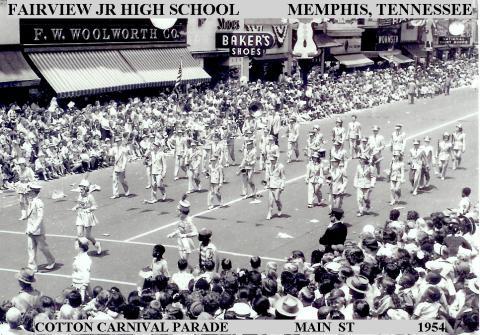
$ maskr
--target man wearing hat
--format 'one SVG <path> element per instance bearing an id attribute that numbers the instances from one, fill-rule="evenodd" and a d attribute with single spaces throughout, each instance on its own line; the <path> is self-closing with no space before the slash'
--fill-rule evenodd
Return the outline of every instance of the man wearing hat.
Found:
<path id="1" fill-rule="evenodd" d="M 345 191 L 348 181 L 347 173 L 346 172 L 346 168 L 340 166 L 341 162 L 340 160 L 332 155 L 330 159 L 329 180 L 331 193 L 330 191 L 330 208 L 342 208 Z"/>
<path id="2" fill-rule="evenodd" d="M 339 142 L 342 147 L 346 137 L 346 133 L 344 128 L 343 127 L 343 122 L 338 116 L 336 119 L 336 124 L 332 130 L 332 143 Z"/>
<path id="3" fill-rule="evenodd" d="M 257 158 L 256 151 L 254 144 L 252 140 L 247 140 L 246 144 L 246 148 L 244 151 L 244 155 L 239 167 L 239 171 L 236 173 L 241 175 L 242 183 L 242 196 L 249 197 L 256 197 L 256 187 L 253 181 L 254 172 L 254 168 L 256 163 Z M 251 191 L 249 194 L 248 187 L 250 187 Z"/>
<path id="4" fill-rule="evenodd" d="M 115 140 L 115 146 L 111 149 L 111 154 L 114 158 L 113 177 L 113 194 L 112 199 L 116 199 L 120 197 L 119 190 L 119 184 L 121 184 L 127 197 L 129 196 L 129 189 L 128 184 L 125 179 L 126 167 L 128 159 L 129 150 L 127 146 L 127 138 L 122 139 L 118 137 Z"/>
<path id="5" fill-rule="evenodd" d="M 42 187 L 34 183 L 29 183 L 29 203 L 26 216 L 27 218 L 27 224 L 26 231 L 28 246 L 28 268 L 29 268 L 36 272 L 38 270 L 36 259 L 38 248 L 42 252 L 47 260 L 47 265 L 44 269 L 51 270 L 55 267 L 55 259 L 50 251 L 45 237 L 46 233 L 43 220 L 44 214 L 44 205 L 42 200 L 38 196 Z"/>
<path id="6" fill-rule="evenodd" d="M 278 163 L 278 157 L 273 155 L 270 159 L 270 164 L 267 168 L 265 174 L 265 182 L 266 186 L 269 191 L 269 204 L 267 216 L 267 220 L 271 220 L 274 203 L 278 210 L 278 216 L 281 216 L 282 206 L 283 206 L 281 201 L 280 196 L 285 187 L 286 179 L 284 168 L 283 164 Z"/>
<path id="7" fill-rule="evenodd" d="M 317 152 L 321 149 L 321 144 L 317 141 L 316 132 L 315 130 L 311 130 L 309 133 L 309 137 L 308 137 L 304 151 L 305 156 L 309 159 L 311 159 L 313 152 Z"/>
<path id="8" fill-rule="evenodd" d="M 338 141 L 333 142 L 333 146 L 330 151 L 330 158 L 334 158 L 339 161 L 339 166 L 342 167 L 347 168 L 348 161 L 347 158 L 347 152 L 343 147 L 342 143 Z"/>
<path id="9" fill-rule="evenodd" d="M 30 167 L 27 167 L 27 162 L 25 158 L 21 157 L 17 161 L 17 165 L 16 169 L 18 174 L 18 181 L 15 185 L 15 188 L 19 196 L 19 200 L 21 212 L 21 216 L 18 220 L 23 220 L 27 218 L 28 198 L 27 193 L 28 195 L 28 184 L 36 180 L 35 175 L 33 171 Z"/>
<path id="10" fill-rule="evenodd" d="M 369 157 L 370 164 L 371 163 L 373 163 L 372 147 L 370 146 L 368 141 L 369 141 L 367 137 L 363 137 L 362 139 L 361 137 L 360 143 L 357 148 L 357 152 L 359 155 L 359 157 Z"/>
<path id="11" fill-rule="evenodd" d="M 271 125 L 271 135 L 275 136 L 274 137 L 274 141 L 276 145 L 279 145 L 279 140 L 278 140 L 281 127 L 281 119 L 279 111 L 280 107 L 277 104 L 275 110 Z"/>
<path id="12" fill-rule="evenodd" d="M 301 300 L 289 294 L 282 297 L 276 302 L 275 307 L 275 319 L 295 319 L 298 314 L 299 314 L 303 307 Z"/>
<path id="13" fill-rule="evenodd" d="M 199 248 L 199 266 L 202 272 L 206 270 L 205 265 L 207 261 L 213 261 L 215 264 L 215 268 L 217 271 L 220 263 L 218 255 L 216 246 L 211 242 L 212 231 L 206 228 L 202 228 L 198 234 L 198 239 L 200 243 Z"/>
<path id="14" fill-rule="evenodd" d="M 31 308 L 38 306 L 42 293 L 36 289 L 31 286 L 36 281 L 34 273 L 31 269 L 27 268 L 22 268 L 16 275 L 20 289 L 19 293 L 13 297 L 11 301 L 13 306 L 18 309 L 22 313 L 24 313 Z"/>
<path id="15" fill-rule="evenodd" d="M 370 165 L 370 160 L 368 156 L 360 157 L 360 162 L 356 170 L 353 184 L 356 189 L 357 187 L 357 197 L 358 211 L 357 216 L 363 216 L 370 207 L 371 202 L 370 197 L 374 186 L 376 181 L 376 172 L 374 168 Z"/>
<path id="16" fill-rule="evenodd" d="M 152 149 L 150 153 L 151 159 L 151 183 L 152 187 L 151 192 L 151 200 L 145 202 L 152 204 L 158 202 L 158 197 L 157 193 L 159 188 L 162 195 L 163 202 L 166 198 L 166 191 L 164 181 L 166 174 L 167 167 L 166 160 L 166 156 L 164 151 L 163 144 L 160 139 L 156 139 L 153 143 Z"/>
<path id="17" fill-rule="evenodd" d="M 425 164 L 425 160 L 424 151 L 420 147 L 420 140 L 415 139 L 413 143 L 413 147 L 410 151 L 410 163 L 409 161 L 410 169 L 409 178 L 412 188 L 412 192 L 411 190 L 412 195 L 417 195 L 420 181 L 421 173 L 422 169 Z"/>
<path id="18" fill-rule="evenodd" d="M 402 130 L 403 125 L 401 124 L 396 124 L 395 126 L 395 130 L 392 134 L 391 139 L 391 151 L 398 151 L 402 157 L 404 153 L 406 144 L 406 135 Z"/>
<path id="19" fill-rule="evenodd" d="M 297 161 L 299 158 L 299 148 L 298 144 L 299 132 L 300 127 L 295 117 L 291 117 L 287 128 L 287 136 L 288 140 L 287 149 L 287 163 L 289 163 L 293 161 L 293 155 L 295 154 Z"/>
<path id="20" fill-rule="evenodd" d="M 430 181 L 430 173 L 433 169 L 434 162 L 433 159 L 434 155 L 434 151 L 433 146 L 429 143 L 431 142 L 431 138 L 427 135 L 424 139 L 424 145 L 420 147 L 424 154 L 424 165 L 422 168 L 420 185 L 419 188 L 427 188 L 431 185 L 429 183 Z"/>
<path id="21" fill-rule="evenodd" d="M 358 150 L 357 147 L 358 147 L 361 136 L 361 125 L 359 121 L 357 121 L 357 117 L 354 113 L 351 117 L 352 117 L 352 121 L 348 123 L 347 133 L 346 137 L 349 139 L 350 149 L 349 156 L 352 158 L 357 158 L 358 154 Z"/>
<path id="22" fill-rule="evenodd" d="M 313 152 L 312 157 L 307 166 L 307 171 L 305 177 L 305 181 L 307 185 L 307 207 L 310 208 L 314 207 L 314 202 L 316 196 L 319 205 L 323 201 L 321 188 L 324 181 L 324 167 L 318 152 Z"/>
<path id="23" fill-rule="evenodd" d="M 456 171 L 456 168 L 460 166 L 461 161 L 462 157 L 462 153 L 464 153 L 466 149 L 465 134 L 463 131 L 463 127 L 461 123 L 456 124 L 456 129 L 452 134 L 453 150 L 452 165 L 452 169 Z"/>
<path id="24" fill-rule="evenodd" d="M 410 104 L 414 104 L 414 100 L 417 90 L 417 86 L 414 79 L 411 79 L 408 84 L 408 92 L 410 99 Z"/>
<path id="25" fill-rule="evenodd" d="M 146 189 L 152 188 L 151 187 L 151 179 L 152 181 L 151 172 L 152 167 L 151 156 L 151 150 L 153 150 L 153 144 L 155 140 L 155 136 L 153 133 L 148 136 L 144 133 L 143 138 L 140 143 L 140 147 L 143 153 L 143 163 L 146 169 L 147 180 L 147 184 Z"/>
<path id="26" fill-rule="evenodd" d="M 374 125 L 372 129 L 373 134 L 369 136 L 368 141 L 368 143 L 371 149 L 372 158 L 372 162 L 374 166 L 377 170 L 377 177 L 381 175 L 381 170 L 380 163 L 383 158 L 382 156 L 382 152 L 385 147 L 385 143 L 384 138 L 383 136 L 379 134 L 379 129 L 380 129 L 378 125 Z"/>
<path id="27" fill-rule="evenodd" d="M 333 252 L 332 245 L 342 245 L 345 243 L 347 235 L 347 226 L 343 223 L 343 219 L 344 213 L 343 209 L 337 208 L 332 208 L 330 215 L 330 222 L 326 230 L 323 235 L 319 240 L 319 243 L 325 247 L 325 252 Z"/>

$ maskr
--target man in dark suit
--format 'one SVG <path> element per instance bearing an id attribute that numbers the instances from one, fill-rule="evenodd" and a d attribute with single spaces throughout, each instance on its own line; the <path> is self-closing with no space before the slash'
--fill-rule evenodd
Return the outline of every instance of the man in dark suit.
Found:
<path id="1" fill-rule="evenodd" d="M 325 246 L 326 252 L 332 252 L 332 245 L 344 245 L 347 235 L 347 226 L 343 223 L 343 219 L 344 213 L 343 209 L 337 208 L 332 208 L 330 215 L 330 223 L 327 228 L 323 236 L 319 239 L 319 243 Z"/>

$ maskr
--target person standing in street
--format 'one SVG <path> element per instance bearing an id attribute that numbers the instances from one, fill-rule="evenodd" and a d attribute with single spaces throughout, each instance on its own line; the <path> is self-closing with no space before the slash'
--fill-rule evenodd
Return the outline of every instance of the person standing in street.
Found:
<path id="1" fill-rule="evenodd" d="M 391 197 L 390 205 L 394 205 L 397 204 L 401 196 L 401 186 L 404 182 L 404 163 L 401 161 L 399 152 L 395 151 L 393 154 L 391 165 L 389 170 L 387 170 L 387 177 L 390 183 L 390 187 Z"/>
<path id="2" fill-rule="evenodd" d="M 409 179 L 412 186 L 412 192 L 411 190 L 412 195 L 417 195 L 420 182 L 421 173 L 422 169 L 425 164 L 424 151 L 420 149 L 420 141 L 415 139 L 413 143 L 414 147 L 410 151 L 410 163 L 409 161 L 410 168 L 410 172 Z"/>
<path id="3" fill-rule="evenodd" d="M 124 190 L 126 198 L 130 195 L 129 190 L 128 184 L 125 179 L 126 168 L 128 157 L 129 150 L 127 146 L 127 139 L 115 138 L 115 147 L 111 149 L 111 154 L 114 158 L 113 177 L 113 194 L 111 199 L 116 199 L 120 197 L 119 188 L 119 184 L 121 184 Z"/>
<path id="4" fill-rule="evenodd" d="M 332 246 L 337 245 L 342 245 L 345 243 L 348 232 L 347 227 L 343 221 L 344 213 L 343 209 L 337 208 L 332 208 L 330 214 L 330 222 L 325 232 L 319 240 L 320 244 L 325 246 L 325 253 L 332 252 Z"/>
<path id="5" fill-rule="evenodd" d="M 465 151 L 466 149 L 465 134 L 463 131 L 463 127 L 461 123 L 456 124 L 456 130 L 453 132 L 452 137 L 453 146 L 452 169 L 455 170 L 459 167 L 462 159 L 462 155 Z"/>
<path id="6" fill-rule="evenodd" d="M 270 165 L 267 167 L 265 175 L 266 177 L 266 186 L 269 191 L 269 204 L 267 216 L 267 220 L 271 220 L 274 203 L 278 210 L 278 216 L 282 216 L 282 208 L 283 206 L 281 201 L 280 196 L 283 191 L 285 187 L 286 179 L 284 168 L 282 164 L 277 162 L 278 158 L 277 156 L 271 156 L 270 159 Z"/>
<path id="7" fill-rule="evenodd" d="M 382 152 L 385 147 L 384 139 L 383 135 L 380 135 L 379 132 L 380 129 L 378 125 L 374 125 L 372 129 L 373 133 L 368 139 L 368 143 L 371 148 L 372 159 L 372 163 L 377 171 L 377 179 L 381 174 L 381 160 L 383 159 Z"/>
<path id="8" fill-rule="evenodd" d="M 391 149 L 392 153 L 396 151 L 399 152 L 402 157 L 403 157 L 405 149 L 406 143 L 406 136 L 405 132 L 402 132 L 403 125 L 401 124 L 396 124 L 395 126 L 395 130 L 392 134 L 391 139 Z"/>
<path id="9" fill-rule="evenodd" d="M 315 204 L 315 197 L 319 206 L 323 200 L 321 188 L 324 181 L 324 170 L 322 162 L 318 152 L 314 152 L 311 159 L 307 165 L 307 170 L 305 178 L 305 181 L 307 185 L 307 208 L 313 208 Z"/>
<path id="10" fill-rule="evenodd" d="M 88 180 L 84 179 L 79 183 L 80 192 L 79 196 L 77 200 L 77 205 L 72 208 L 73 211 L 77 211 L 76 227 L 77 229 L 77 238 L 85 237 L 87 241 L 91 241 L 97 250 L 97 254 L 100 255 L 102 251 L 100 243 L 93 237 L 92 232 L 93 227 L 97 225 L 98 221 L 94 213 L 97 208 L 96 202 L 93 196 L 90 192 L 90 184 Z"/>
<path id="11" fill-rule="evenodd" d="M 288 142 L 287 147 L 287 163 L 291 163 L 293 160 L 294 153 L 297 161 L 298 160 L 300 155 L 299 148 L 298 140 L 299 138 L 299 125 L 295 117 L 293 117 L 289 119 L 289 124 L 287 128 L 287 136 Z"/>
<path id="12" fill-rule="evenodd" d="M 341 166 L 341 160 L 333 156 L 332 156 L 330 160 L 331 164 L 330 173 L 330 178 L 329 183 L 331 183 L 330 189 L 331 191 L 331 209 L 336 208 L 341 209 L 343 204 L 343 199 L 345 194 L 345 190 L 348 182 L 348 179 L 345 167 Z"/>
<path id="13" fill-rule="evenodd" d="M 242 191 L 241 195 L 247 198 L 256 196 L 256 188 L 255 184 L 253 180 L 254 172 L 254 168 L 256 163 L 257 157 L 256 150 L 254 144 L 252 140 L 248 140 L 246 143 L 246 147 L 242 161 L 239 167 L 239 171 L 236 173 L 241 175 L 242 185 Z M 247 192 L 249 187 L 250 187 L 251 192 Z"/>
<path id="14" fill-rule="evenodd" d="M 357 188 L 357 199 L 358 209 L 357 216 L 361 216 L 365 215 L 367 211 L 371 209 L 371 201 L 370 199 L 372 191 L 376 181 L 376 172 L 374 168 L 370 165 L 370 160 L 368 156 L 360 157 L 360 163 L 357 168 L 354 178 L 354 187 Z"/>
<path id="15" fill-rule="evenodd" d="M 151 192 L 151 200 L 146 202 L 152 204 L 158 202 L 158 190 L 160 190 L 162 197 L 162 201 L 165 201 L 166 197 L 166 190 L 164 181 L 166 174 L 167 167 L 164 148 L 160 139 L 156 139 L 153 144 L 153 148 L 150 152 L 151 170 L 151 183 L 152 187 Z"/>
<path id="16" fill-rule="evenodd" d="M 410 99 L 410 104 L 414 104 L 414 101 L 417 89 L 417 86 L 414 80 L 412 78 L 408 84 L 408 92 Z"/>
<path id="17" fill-rule="evenodd" d="M 441 180 L 445 180 L 447 168 L 448 168 L 448 163 L 451 158 L 453 145 L 450 139 L 450 134 L 447 132 L 445 132 L 441 141 L 438 142 L 437 147 L 437 151 L 436 155 L 438 163 L 438 170 L 439 176 Z"/>
<path id="18" fill-rule="evenodd" d="M 348 123 L 347 136 L 346 136 L 349 140 L 349 150 L 350 150 L 349 154 L 350 158 L 357 158 L 358 156 L 358 147 L 360 143 L 361 135 L 361 125 L 359 121 L 357 121 L 357 117 L 354 113 L 351 117 L 352 117 L 352 121 Z"/>
<path id="19" fill-rule="evenodd" d="M 168 238 L 177 238 L 177 242 L 180 258 L 183 259 L 188 260 L 190 254 L 191 254 L 195 247 L 193 239 L 194 237 L 198 236 L 198 231 L 192 220 L 193 219 L 189 216 L 191 204 L 187 199 L 187 195 L 184 195 L 179 202 L 177 207 L 179 220 L 177 222 L 177 229 L 173 232 L 167 235 Z"/>
<path id="20" fill-rule="evenodd" d="M 46 241 L 46 233 L 44 223 L 44 203 L 39 197 L 41 186 L 35 183 L 30 183 L 28 187 L 29 189 L 28 195 L 29 197 L 29 203 L 27 213 L 27 224 L 26 231 L 28 246 L 28 268 L 36 272 L 38 271 L 37 260 L 37 250 L 39 249 L 44 255 L 47 261 L 46 270 L 52 270 L 55 266 L 55 259 L 50 250 Z"/>
<path id="21" fill-rule="evenodd" d="M 434 151 L 433 146 L 429 143 L 431 142 L 431 138 L 427 135 L 424 139 L 424 145 L 420 148 L 422 149 L 424 153 L 425 163 L 422 169 L 422 172 L 420 184 L 419 188 L 428 188 L 430 185 L 430 174 L 432 170 L 433 172 L 433 161 Z"/>
<path id="22" fill-rule="evenodd" d="M 35 174 L 31 168 L 27 166 L 27 162 L 25 158 L 21 157 L 18 158 L 16 167 L 18 175 L 18 180 L 15 186 L 16 191 L 19 197 L 19 201 L 20 205 L 21 213 L 19 220 L 25 220 L 27 216 L 28 202 L 28 184 L 36 180 Z"/>

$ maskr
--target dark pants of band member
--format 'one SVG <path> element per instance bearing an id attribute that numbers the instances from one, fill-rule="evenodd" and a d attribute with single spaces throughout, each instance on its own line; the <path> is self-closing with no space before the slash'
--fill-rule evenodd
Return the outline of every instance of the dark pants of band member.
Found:
<path id="1" fill-rule="evenodd" d="M 410 104 L 414 104 L 414 100 L 415 94 L 413 93 L 411 93 L 409 94 L 410 98 Z"/>

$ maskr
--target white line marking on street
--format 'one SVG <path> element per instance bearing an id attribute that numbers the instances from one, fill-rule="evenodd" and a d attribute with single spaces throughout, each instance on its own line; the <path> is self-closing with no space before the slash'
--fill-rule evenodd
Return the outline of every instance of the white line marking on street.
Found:
<path id="1" fill-rule="evenodd" d="M 137 283 L 126 282 L 100 278 L 90 278 L 91 281 L 107 282 L 108 283 L 123 285 L 132 286 L 137 286 Z M 60 274 L 52 273 L 46 273 L 38 272 L 34 274 L 36 275 L 34 276 L 43 276 L 58 277 L 70 279 L 73 278 L 69 275 Z M 19 269 L 0 268 L 0 271 L 7 272 L 18 273 Z"/>
<path id="2" fill-rule="evenodd" d="M 430 132 L 443 128 L 449 125 L 468 118 L 479 115 L 475 112 L 474 112 L 447 122 L 431 128 L 425 130 L 410 136 L 405 139 L 410 140 L 417 137 Z M 129 242 L 151 234 L 165 229 L 178 224 L 178 219 L 177 221 L 164 225 L 143 233 L 136 235 L 125 240 L 124 242 Z M 190 217 L 194 218 L 216 210 L 221 207 L 216 207 L 212 209 L 207 209 Z M 305 174 L 286 181 L 287 184 L 292 183 L 305 177 Z M 241 197 L 228 202 L 224 205 L 231 205 L 246 199 Z M 261 194 L 267 191 L 267 188 L 257 193 Z M 386 147 L 391 145 L 387 144 Z"/>
<path id="3" fill-rule="evenodd" d="M 98 241 L 103 242 L 111 243 L 126 244 L 148 246 L 154 246 L 155 243 L 144 242 L 134 241 L 128 241 L 109 239 L 97 238 Z M 234 252 L 218 250 L 219 253 L 223 254 L 249 258 L 253 257 L 253 255 Z M 75 239 L 78 237 L 74 236 L 57 234 L 46 234 L 47 237 L 56 238 Z M 16 231 L 0 230 L 0 234 L 25 235 L 25 233 Z M 259 256 L 263 259 L 273 261 L 281 262 L 285 262 L 285 259 L 276 258 L 264 256 Z M 164 246 L 169 248 L 178 249 L 178 245 L 169 245 L 163 244 Z"/>

